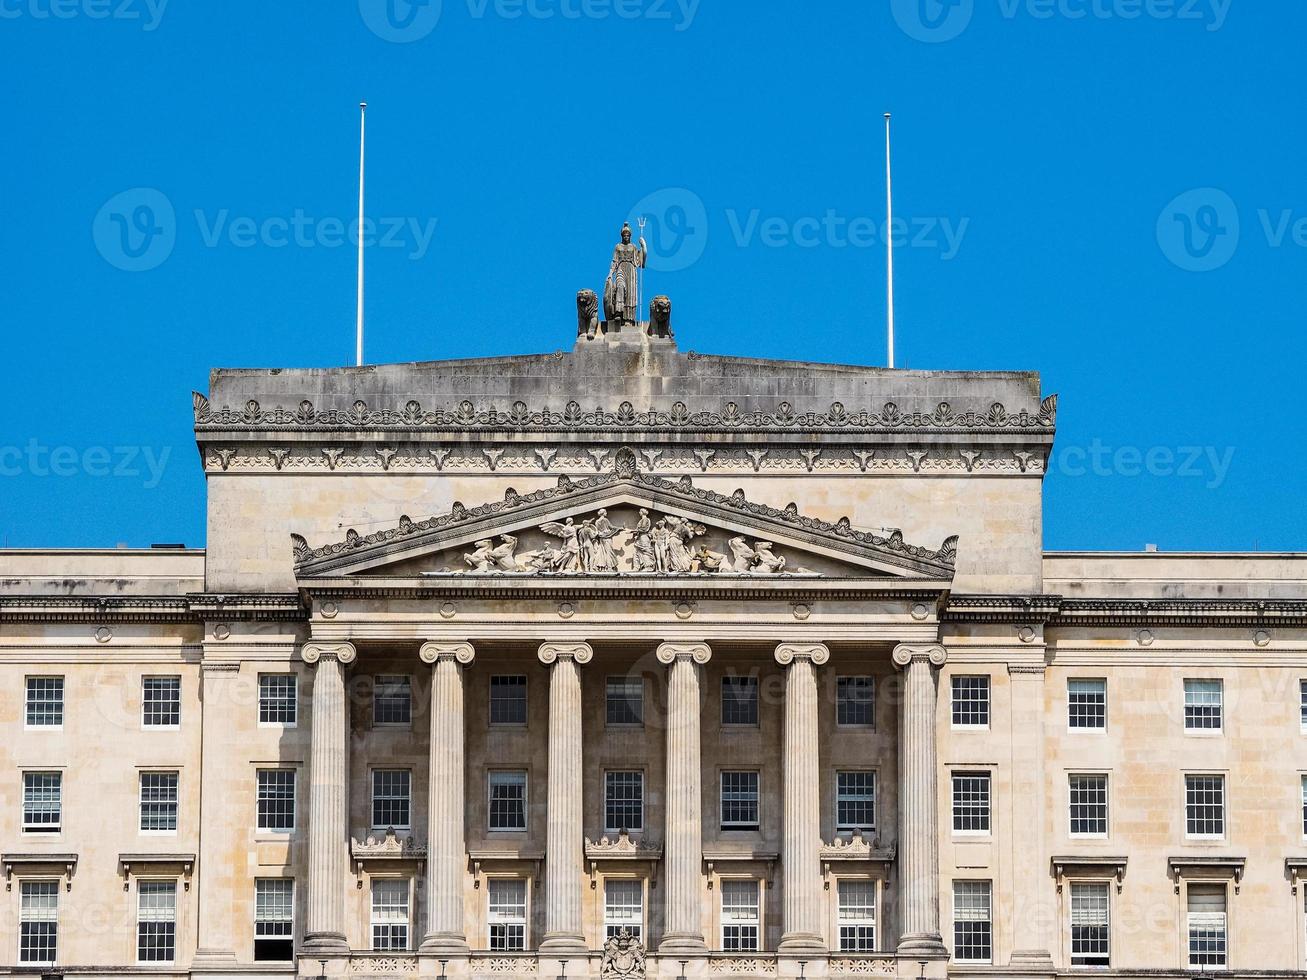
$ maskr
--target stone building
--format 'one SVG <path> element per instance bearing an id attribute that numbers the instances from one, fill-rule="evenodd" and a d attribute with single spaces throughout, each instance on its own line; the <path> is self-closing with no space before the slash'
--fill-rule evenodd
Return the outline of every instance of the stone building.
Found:
<path id="1" fill-rule="evenodd" d="M 648 977 L 1062 976 L 1107 967 L 1123 978 L 1213 972 L 1307 976 L 1303 876 L 1307 863 L 1307 562 L 1303 556 L 1044 553 L 1040 496 L 1057 410 L 1033 373 L 916 372 L 700 355 L 677 350 L 662 296 L 650 326 L 598 321 L 595 295 L 582 296 L 577 348 L 569 353 L 329 370 L 218 370 L 193 406 L 208 495 L 207 550 L 0 552 L 0 843 L 6 887 L 0 937 L 0 973 L 83 976 Z"/>

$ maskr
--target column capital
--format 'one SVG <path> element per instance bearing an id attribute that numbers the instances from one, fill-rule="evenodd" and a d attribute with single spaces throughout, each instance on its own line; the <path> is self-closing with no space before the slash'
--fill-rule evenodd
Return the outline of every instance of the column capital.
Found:
<path id="1" fill-rule="evenodd" d="M 354 662 L 357 657 L 357 651 L 353 644 L 348 642 L 309 642 L 302 645 L 299 655 L 306 664 L 315 665 L 324 657 L 337 660 L 344 666 Z"/>
<path id="2" fill-rule="evenodd" d="M 711 658 L 711 650 L 708 644 L 700 642 L 680 643 L 664 642 L 657 648 L 656 655 L 658 660 L 665 665 L 670 665 L 679 659 L 692 659 L 696 664 L 703 665 L 709 662 Z"/>
<path id="3" fill-rule="evenodd" d="M 588 664 L 593 658 L 593 649 L 587 642 L 547 642 L 541 644 L 538 650 L 538 657 L 541 663 L 547 666 L 552 665 L 561 658 L 571 659 L 579 665 Z"/>
<path id="4" fill-rule="evenodd" d="M 786 642 L 778 645 L 774 652 L 775 660 L 782 666 L 788 666 L 797 659 L 810 661 L 814 666 L 819 666 L 828 662 L 830 655 L 829 649 L 825 644 L 817 643 L 808 643 Z"/>
<path id="5" fill-rule="evenodd" d="M 422 644 L 419 654 L 422 661 L 433 666 L 442 658 L 453 658 L 460 664 L 466 666 L 474 662 L 475 652 L 473 645 L 468 642 L 448 642 L 430 641 Z"/>
<path id="6" fill-rule="evenodd" d="M 894 649 L 892 657 L 894 664 L 900 668 L 905 668 L 914 662 L 927 661 L 934 667 L 942 667 L 947 660 L 947 651 L 943 646 L 936 644 L 900 644 Z"/>

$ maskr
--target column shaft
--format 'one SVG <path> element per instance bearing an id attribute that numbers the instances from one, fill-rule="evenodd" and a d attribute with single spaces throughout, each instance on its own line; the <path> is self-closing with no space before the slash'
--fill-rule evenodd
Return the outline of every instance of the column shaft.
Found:
<path id="1" fill-rule="evenodd" d="M 902 934 L 898 947 L 899 954 L 940 955 L 946 953 L 940 937 L 939 912 L 939 885 L 936 716 L 937 692 L 933 666 L 942 665 L 946 656 L 944 648 L 899 646 L 894 653 L 895 663 L 904 668 L 902 723 L 899 731 L 900 747 L 900 899 Z"/>
<path id="2" fill-rule="evenodd" d="M 669 667 L 666 730 L 666 822 L 664 852 L 665 924 L 659 952 L 664 955 L 704 955 L 707 951 L 702 925 L 702 806 L 700 730 L 701 718 L 701 665 L 707 662 L 711 652 L 705 644 L 662 644 L 657 657 Z"/>
<path id="3" fill-rule="evenodd" d="M 344 665 L 354 661 L 355 653 L 351 644 L 307 644 L 301 652 L 307 663 L 316 663 L 312 693 L 312 715 L 309 808 L 309 872 L 305 953 L 348 953 L 345 932 L 345 891 L 348 862 L 348 719 L 344 681 Z"/>
<path id="4" fill-rule="evenodd" d="M 233 727 L 227 717 L 227 711 L 237 700 L 229 696 L 231 679 L 238 677 L 240 664 L 236 662 L 210 662 L 207 657 L 201 666 L 201 808 L 198 875 L 198 942 L 193 969 L 229 969 L 236 964 L 232 916 L 234 893 L 233 869 L 228 858 L 237 818 L 230 813 L 227 803 L 232 794 L 223 777 L 231 758 L 230 740 Z"/>
<path id="5" fill-rule="evenodd" d="M 429 643 L 422 646 L 421 659 L 433 664 L 431 697 L 427 873 L 428 929 L 420 948 L 425 951 L 459 954 L 468 952 L 464 920 L 464 888 L 467 865 L 465 833 L 465 707 L 463 665 L 472 662 L 474 651 L 469 643 Z"/>

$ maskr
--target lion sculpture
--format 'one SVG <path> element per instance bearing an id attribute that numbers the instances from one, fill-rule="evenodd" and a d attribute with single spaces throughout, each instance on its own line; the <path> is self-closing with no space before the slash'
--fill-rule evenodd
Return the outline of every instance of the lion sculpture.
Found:
<path id="1" fill-rule="evenodd" d="M 588 289 L 578 291 L 577 298 L 578 320 L 578 337 L 583 336 L 589 339 L 595 339 L 600 330 L 600 322 L 598 316 L 598 297 L 594 290 Z"/>
<path id="2" fill-rule="evenodd" d="M 671 317 L 671 301 L 667 295 L 658 295 L 653 298 L 650 304 L 649 335 L 653 337 L 672 338 Z"/>

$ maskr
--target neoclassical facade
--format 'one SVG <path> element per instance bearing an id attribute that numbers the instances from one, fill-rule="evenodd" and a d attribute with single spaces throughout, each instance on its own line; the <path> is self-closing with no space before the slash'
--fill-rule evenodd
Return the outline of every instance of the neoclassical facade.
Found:
<path id="1" fill-rule="evenodd" d="M 582 295 L 576 349 L 547 355 L 320 370 L 218 370 L 192 404 L 208 495 L 207 550 L 0 551 L 0 840 L 6 888 L 0 927 L 0 974 L 168 977 L 1060 977 L 1105 970 L 1126 978 L 1207 974 L 1307 976 L 1307 561 L 1303 556 L 1044 553 L 1040 498 L 1058 407 L 1033 374 L 916 372 L 703 355 L 677 350 L 666 297 L 655 298 L 652 325 L 598 319 L 596 295 Z"/>

